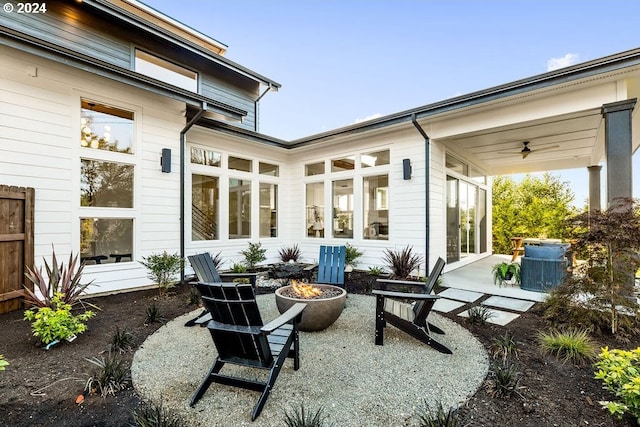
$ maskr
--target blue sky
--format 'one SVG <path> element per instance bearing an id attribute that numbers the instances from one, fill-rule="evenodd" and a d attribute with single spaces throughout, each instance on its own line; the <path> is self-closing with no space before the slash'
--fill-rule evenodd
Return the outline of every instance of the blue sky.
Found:
<path id="1" fill-rule="evenodd" d="M 390 0 L 220 0 L 144 0 L 145 4 L 227 45 L 227 58 L 283 84 L 279 92 L 267 94 L 261 102 L 261 133 L 289 140 L 351 124 L 356 121 L 397 112 L 546 72 L 553 66 L 557 67 L 587 61 L 640 46 L 639 20 L 640 2 L 636 0 L 584 1 Z M 582 206 L 588 191 L 587 170 L 559 171 L 562 179 L 570 182 L 576 196 L 576 205 Z M 634 196 L 640 195 L 640 156 L 634 157 Z"/>

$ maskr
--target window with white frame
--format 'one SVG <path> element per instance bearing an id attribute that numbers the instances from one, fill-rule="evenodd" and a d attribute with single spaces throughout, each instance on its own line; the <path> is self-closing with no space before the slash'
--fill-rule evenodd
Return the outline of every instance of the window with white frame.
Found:
<path id="1" fill-rule="evenodd" d="M 142 74 L 184 89 L 198 93 L 198 73 L 149 53 L 138 49 L 135 49 L 135 71 Z"/>
<path id="2" fill-rule="evenodd" d="M 133 260 L 134 222 L 135 217 L 134 204 L 134 178 L 135 172 L 134 139 L 134 112 L 90 100 L 81 99 L 80 145 L 80 245 L 81 259 L 87 264 L 105 264 Z"/>

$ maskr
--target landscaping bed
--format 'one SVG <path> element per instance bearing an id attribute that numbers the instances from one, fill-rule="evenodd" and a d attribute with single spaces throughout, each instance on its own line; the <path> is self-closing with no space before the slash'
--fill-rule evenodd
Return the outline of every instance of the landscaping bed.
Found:
<path id="1" fill-rule="evenodd" d="M 102 309 L 87 322 L 88 330 L 80 335 L 73 343 L 60 343 L 48 351 L 37 345 L 37 339 L 32 336 L 29 322 L 22 320 L 23 311 L 0 315 L 0 352 L 10 364 L 5 371 L 0 372 L 0 424 L 15 426 L 123 426 L 133 422 L 132 412 L 142 403 L 131 386 L 113 396 L 88 395 L 82 404 L 75 401 L 95 367 L 85 359 L 105 356 L 116 329 L 131 331 L 134 335 L 133 348 L 121 354 L 129 367 L 135 350 L 148 336 L 160 327 L 162 323 L 145 324 L 148 308 L 155 304 L 166 321 L 197 308 L 188 304 L 191 287 L 187 285 L 179 285 L 166 296 L 158 297 L 157 289 L 93 298 L 89 300 Z M 535 339 L 537 331 L 548 329 L 537 306 L 504 327 L 493 325 L 470 325 L 462 318 L 454 314 L 447 316 L 469 328 L 488 349 L 493 339 L 509 331 L 518 343 L 517 369 L 521 374 L 519 393 L 508 398 L 493 398 L 482 388 L 467 402 L 459 408 L 460 426 L 636 426 L 633 420 L 616 421 L 599 405 L 598 400 L 611 399 L 612 395 L 601 389 L 601 383 L 593 378 L 593 368 L 563 363 L 550 356 L 543 356 L 538 350 Z M 347 290 L 352 293 L 368 293 L 371 284 L 369 274 L 356 271 L 348 275 Z M 608 337 L 599 337 L 599 343 L 614 348 L 630 348 L 640 342 L 640 336 L 632 336 L 629 344 L 621 344 Z M 330 407 L 324 411 L 331 418 Z M 422 403 L 417 395 L 416 407 Z"/>

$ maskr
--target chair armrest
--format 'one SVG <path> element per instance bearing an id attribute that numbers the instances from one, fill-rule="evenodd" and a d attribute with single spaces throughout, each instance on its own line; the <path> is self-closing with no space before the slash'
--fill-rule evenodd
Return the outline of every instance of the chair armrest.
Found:
<path id="1" fill-rule="evenodd" d="M 399 280 L 389 279 L 377 279 L 375 284 L 380 284 L 382 290 L 386 290 L 386 285 L 401 286 L 409 286 L 423 288 L 426 286 L 426 283 L 422 281 L 418 282 L 414 281 Z"/>
<path id="2" fill-rule="evenodd" d="M 306 303 L 296 303 L 285 312 L 275 319 L 260 328 L 261 331 L 269 333 L 282 326 L 285 324 L 290 322 L 303 312 L 307 305 Z"/>
<path id="3" fill-rule="evenodd" d="M 221 279 L 227 278 L 232 280 L 235 279 L 249 279 L 250 283 L 254 285 L 256 284 L 257 278 L 258 273 L 219 273 Z"/>
<path id="4" fill-rule="evenodd" d="M 422 300 L 433 300 L 441 298 L 441 296 L 436 294 L 412 293 L 401 292 L 378 290 L 372 290 L 372 294 L 384 297 L 401 298 L 407 299 Z"/>
<path id="5" fill-rule="evenodd" d="M 233 325 L 229 324 L 221 323 L 214 320 L 210 320 L 207 324 L 207 327 L 210 329 L 248 334 L 256 335 L 261 333 L 261 328 L 258 326 Z"/>

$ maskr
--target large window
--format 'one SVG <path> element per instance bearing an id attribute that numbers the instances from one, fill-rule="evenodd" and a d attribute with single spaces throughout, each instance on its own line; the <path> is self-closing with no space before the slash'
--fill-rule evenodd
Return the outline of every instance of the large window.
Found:
<path id="1" fill-rule="evenodd" d="M 196 241 L 205 240 L 215 240 L 219 239 L 218 233 L 219 211 L 219 178 L 193 174 L 192 177 L 192 240 Z"/>
<path id="2" fill-rule="evenodd" d="M 135 174 L 134 139 L 134 113 L 119 108 L 84 99 L 81 102 L 80 143 L 81 148 L 80 169 L 80 245 L 81 259 L 88 264 L 103 264 L 133 260 L 134 222 L 134 180 Z"/>
<path id="3" fill-rule="evenodd" d="M 364 228 L 363 237 L 366 239 L 379 240 L 388 240 L 389 218 L 388 187 L 388 175 L 374 176 L 364 177 L 363 182 L 363 220 Z"/>
<path id="4" fill-rule="evenodd" d="M 233 178 L 229 179 L 229 191 L 228 195 L 229 205 L 229 239 L 247 238 L 251 238 L 251 181 Z"/>
<path id="5" fill-rule="evenodd" d="M 324 237 L 325 228 L 324 213 L 324 183 L 322 182 L 306 183 L 306 221 L 307 237 Z"/>

